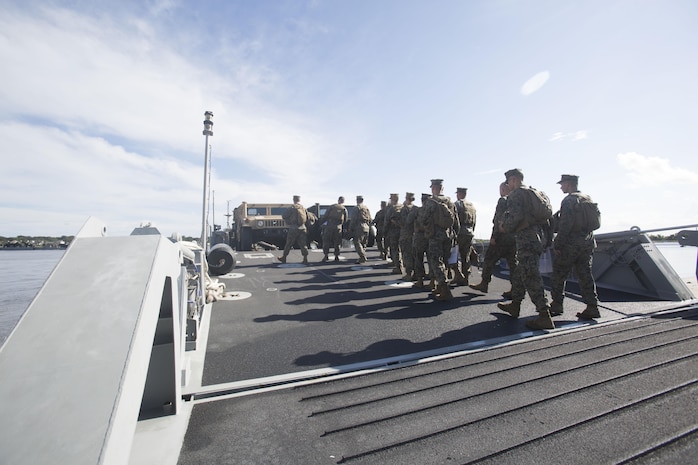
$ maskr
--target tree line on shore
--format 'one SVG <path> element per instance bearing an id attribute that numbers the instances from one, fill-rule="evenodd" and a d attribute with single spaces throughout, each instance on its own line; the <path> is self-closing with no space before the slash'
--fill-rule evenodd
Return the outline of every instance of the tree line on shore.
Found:
<path id="1" fill-rule="evenodd" d="M 56 249 L 66 248 L 74 238 L 74 236 L 62 236 L 58 237 L 44 236 L 25 236 L 21 235 L 14 237 L 8 237 L 0 236 L 0 247 L 5 248 L 15 248 Z"/>

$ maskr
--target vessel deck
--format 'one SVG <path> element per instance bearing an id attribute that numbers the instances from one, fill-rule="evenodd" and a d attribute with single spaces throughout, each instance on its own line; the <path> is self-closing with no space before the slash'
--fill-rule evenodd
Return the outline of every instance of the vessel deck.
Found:
<path id="1" fill-rule="evenodd" d="M 287 265 L 281 265 L 272 252 L 240 253 L 233 275 L 220 277 L 236 300 L 217 301 L 212 308 L 201 395 L 193 395 L 194 409 L 178 463 L 465 463 L 480 459 L 497 463 L 546 462 L 546 453 L 536 445 L 550 443 L 562 463 L 602 463 L 641 457 L 665 442 L 679 460 L 695 453 L 696 424 L 698 312 L 694 302 L 635 301 L 631 296 L 599 290 L 602 318 L 594 322 L 581 322 L 574 315 L 585 307 L 569 284 L 564 315 L 555 318 L 557 329 L 547 332 L 526 330 L 524 322 L 535 317 L 533 304 L 526 299 L 519 320 L 510 317 L 495 306 L 509 286 L 505 276 L 494 277 L 487 295 L 463 286 L 453 288 L 453 302 L 435 302 L 426 291 L 401 282 L 372 249 L 367 266 L 357 266 L 355 252 L 344 252 L 341 262 L 318 263 L 322 254 L 310 253 L 311 265 L 301 267 L 299 251 L 293 251 Z M 606 441 L 611 430 L 628 444 L 619 447 L 612 441 L 592 457 L 582 453 L 593 442 Z M 652 436 L 644 431 L 633 445 L 633 433 L 652 423 L 677 425 Z M 472 281 L 480 282 L 479 270 L 473 269 Z"/>

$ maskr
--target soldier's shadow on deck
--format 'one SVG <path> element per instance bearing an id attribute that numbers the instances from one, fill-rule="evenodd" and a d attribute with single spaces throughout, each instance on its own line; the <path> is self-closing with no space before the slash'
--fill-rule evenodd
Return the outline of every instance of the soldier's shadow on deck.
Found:
<path id="1" fill-rule="evenodd" d="M 315 307 L 298 313 L 286 314 L 273 314 L 253 319 L 257 323 L 262 323 L 278 321 L 321 322 L 334 321 L 354 317 L 358 319 L 397 320 L 428 318 L 439 316 L 445 312 L 460 309 L 471 304 L 470 300 L 481 295 L 467 293 L 458 295 L 450 302 L 435 302 L 427 290 L 418 288 L 394 289 L 387 286 L 373 291 L 361 291 L 338 289 L 323 293 L 313 293 L 307 297 L 289 301 L 285 304 L 297 306 L 311 305 Z M 492 304 L 500 300 L 479 300 L 475 305 Z M 366 287 L 376 285 L 367 280 Z M 327 286 L 322 287 L 327 291 Z"/>
<path id="2" fill-rule="evenodd" d="M 495 320 L 472 324 L 456 330 L 445 332 L 440 336 L 431 340 L 420 342 L 413 342 L 406 339 L 389 339 L 378 341 L 369 345 L 363 350 L 355 352 L 344 353 L 324 351 L 299 357 L 293 362 L 298 366 L 340 366 L 430 351 L 474 342 L 496 337 L 513 336 L 521 332 L 522 328 L 521 322 L 504 314 L 492 313 Z"/>

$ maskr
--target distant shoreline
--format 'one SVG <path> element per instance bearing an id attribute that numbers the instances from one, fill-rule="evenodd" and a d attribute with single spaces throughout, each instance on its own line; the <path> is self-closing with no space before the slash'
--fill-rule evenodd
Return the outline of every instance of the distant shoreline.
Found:
<path id="1" fill-rule="evenodd" d="M 17 251 L 38 250 L 66 250 L 67 247 L 52 247 L 49 246 L 45 247 L 0 247 L 0 251 Z"/>

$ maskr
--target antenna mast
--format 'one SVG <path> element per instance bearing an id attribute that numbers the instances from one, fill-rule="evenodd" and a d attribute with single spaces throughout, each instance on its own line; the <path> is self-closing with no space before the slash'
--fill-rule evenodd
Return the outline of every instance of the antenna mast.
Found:
<path id="1" fill-rule="evenodd" d="M 209 176 L 210 151 L 209 140 L 209 136 L 213 135 L 212 129 L 213 123 L 212 119 L 213 113 L 206 110 L 205 115 L 203 135 L 205 135 L 205 161 L 204 178 L 203 201 L 202 228 L 201 237 L 201 241 L 204 257 L 207 252 L 208 247 L 207 240 L 207 230 L 208 208 Z"/>

